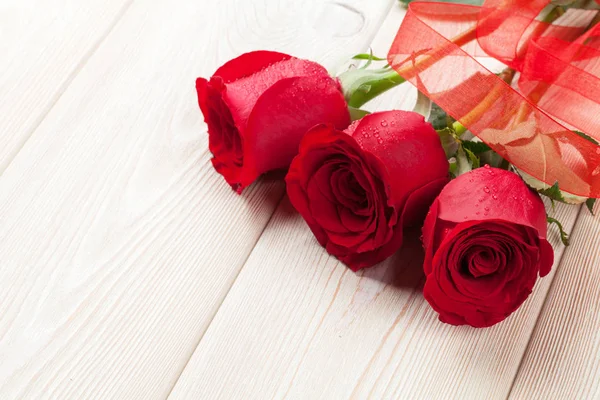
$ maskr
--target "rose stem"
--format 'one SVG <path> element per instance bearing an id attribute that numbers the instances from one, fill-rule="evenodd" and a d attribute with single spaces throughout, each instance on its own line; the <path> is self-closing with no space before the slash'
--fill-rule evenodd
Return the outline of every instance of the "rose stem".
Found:
<path id="1" fill-rule="evenodd" d="M 494 87 L 479 104 L 468 113 L 461 118 L 461 122 L 455 121 L 452 126 L 453 130 L 460 136 L 468 129 L 464 126 L 470 125 L 479 119 L 503 93 L 504 83 L 498 82 Z M 499 75 L 503 82 L 509 85 L 511 84 L 516 72 L 514 69 L 506 68 Z"/>
<path id="2" fill-rule="evenodd" d="M 451 46 L 462 46 L 476 39 L 476 25 L 468 30 L 458 35 L 448 42 L 434 50 L 432 54 L 427 55 L 413 64 L 402 68 L 397 71 L 388 67 L 373 70 L 357 69 L 348 70 L 337 77 L 341 83 L 349 107 L 355 108 L 359 108 L 366 103 L 386 91 L 405 82 L 407 77 L 409 79 L 418 73 L 418 69 L 425 69 L 439 61 L 439 56 L 448 51 Z"/>

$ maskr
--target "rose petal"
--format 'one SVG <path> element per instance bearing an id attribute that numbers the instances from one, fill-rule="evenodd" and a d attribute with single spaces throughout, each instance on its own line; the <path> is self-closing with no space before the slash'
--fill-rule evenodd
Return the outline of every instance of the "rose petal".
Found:
<path id="1" fill-rule="evenodd" d="M 344 129 L 350 122 L 349 113 L 344 98 L 335 81 L 328 77 L 312 76 L 283 79 L 274 84 L 264 92 L 256 103 L 248 120 L 244 137 L 244 155 L 245 173 L 242 177 L 242 184 L 248 184 L 254 180 L 256 176 L 270 170 L 287 167 L 298 152 L 300 141 L 310 128 L 324 121 L 332 123 L 335 128 Z"/>
<path id="2" fill-rule="evenodd" d="M 316 222 L 327 232 L 337 232 L 344 233 L 348 231 L 343 225 L 337 213 L 336 206 L 321 189 L 321 185 L 318 183 L 319 179 L 328 179 L 326 168 L 322 168 L 308 184 L 306 193 L 309 200 L 309 207 L 310 213 Z"/>
<path id="3" fill-rule="evenodd" d="M 352 137 L 359 141 L 362 149 L 376 157 L 384 167 L 391 179 L 385 182 L 388 186 L 388 202 L 395 205 L 404 203 L 407 195 L 430 181 L 448 177 L 448 163 L 438 135 L 430 124 L 424 121 L 423 116 L 415 113 L 395 110 L 387 112 L 373 113 L 363 118 L 352 133 Z M 403 179 L 394 179 L 401 176 Z"/>
<path id="4" fill-rule="evenodd" d="M 289 60 L 293 58 L 292 56 L 286 54 L 270 51 L 253 51 L 241 55 L 227 62 L 218 69 L 213 75 L 222 77 L 226 83 L 249 76 L 263 70 L 269 66 L 284 60 Z"/>
<path id="5" fill-rule="evenodd" d="M 466 220 L 473 221 L 494 220 L 508 221 L 515 224 L 529 226 L 537 230 L 541 236 L 545 238 L 547 227 L 545 209 L 539 195 L 527 187 L 518 175 L 508 171 L 492 168 L 478 168 L 457 178 L 441 192 L 439 198 L 440 206 L 438 217 L 447 221 L 460 223 Z M 479 209 L 479 214 L 475 213 Z"/>

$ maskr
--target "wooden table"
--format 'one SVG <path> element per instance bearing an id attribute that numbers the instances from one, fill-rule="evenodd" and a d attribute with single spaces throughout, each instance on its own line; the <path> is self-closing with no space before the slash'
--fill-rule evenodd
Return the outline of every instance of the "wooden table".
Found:
<path id="1" fill-rule="evenodd" d="M 556 213 L 572 234 L 572 247 L 563 248 L 554 229 L 550 232 L 557 259 L 552 274 L 539 282 L 528 302 L 505 322 L 487 330 L 443 325 L 422 297 L 420 265 L 408 261 L 405 250 L 376 268 L 354 274 L 324 252 L 287 200 L 282 182 L 265 178 L 238 197 L 211 168 L 205 127 L 197 106 L 194 85 L 196 76 L 208 76 L 224 61 L 251 49 L 272 49 L 319 61 L 335 72 L 354 54 L 372 47 L 376 54 L 385 54 L 404 13 L 394 0 L 0 0 L 0 14 L 0 392 L 0 399 L 345 399 L 505 399 L 576 399 L 600 397 L 600 223 L 579 207 L 558 206 Z M 411 108 L 416 90 L 407 85 L 377 100 L 372 108 Z"/>

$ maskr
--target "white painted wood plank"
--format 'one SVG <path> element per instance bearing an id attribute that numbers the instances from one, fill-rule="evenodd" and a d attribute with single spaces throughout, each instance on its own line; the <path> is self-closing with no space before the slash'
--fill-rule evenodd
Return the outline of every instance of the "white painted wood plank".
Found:
<path id="1" fill-rule="evenodd" d="M 591 215 L 587 210 L 582 210 L 571 239 L 571 246 L 567 249 L 563 261 L 551 288 L 513 387 L 510 399 L 600 399 L 600 219 Z"/>
<path id="2" fill-rule="evenodd" d="M 29 137 L 78 72 L 121 16 L 133 0 L 2 0 L 0 4 L 0 89 L 0 157 L 0 175 Z"/>
<path id="3" fill-rule="evenodd" d="M 278 0 L 258 2 L 245 0 L 172 2 L 168 0 L 134 2 L 0 178 L 0 364 L 0 398 L 55 398 L 66 399 L 99 398 L 141 399 L 166 398 L 282 196 L 283 183 L 266 180 L 252 187 L 239 198 L 211 168 L 205 128 L 197 104 L 194 83 L 197 76 L 208 75 L 227 59 L 251 49 L 270 48 L 322 61 L 331 68 L 355 52 L 365 50 L 392 1 L 343 0 L 338 2 Z"/>
<path id="4" fill-rule="evenodd" d="M 454 327 L 440 323 L 423 297 L 421 259 L 414 256 L 419 246 L 417 232 L 412 235 L 413 241 L 395 257 L 372 269 L 354 274 L 320 248 L 304 222 L 286 200 L 277 210 L 195 352 L 170 396 L 170 400 L 193 399 L 262 399 L 266 398 L 321 399 L 371 398 L 376 399 L 505 399 L 552 280 L 552 274 L 540 281 L 531 297 L 519 311 L 498 326 L 479 330 L 467 327 Z M 399 24 L 402 13 L 394 8 L 373 46 L 381 54 L 392 37 L 389 32 Z M 558 206 L 558 217 L 568 229 L 573 227 L 578 207 Z M 404 89 L 388 95 L 381 108 L 409 105 Z M 551 238 L 556 250 L 556 267 L 563 251 L 557 232 L 552 228 Z"/>
<path id="5" fill-rule="evenodd" d="M 324 252 L 318 245 L 300 218 L 286 201 L 278 210 L 262 236 L 174 389 L 170 399 L 295 398 L 357 399 L 370 398 L 435 399 L 504 399 L 507 395 L 553 276 L 549 275 L 538 283 L 533 294 L 519 311 L 498 326 L 479 330 L 467 327 L 454 327 L 440 323 L 422 296 L 421 262 L 409 253 L 420 245 L 413 240 L 411 247 L 374 269 L 354 274 Z M 562 206 L 557 214 L 572 228 L 574 208 Z M 557 234 L 552 232 L 558 260 L 563 248 L 558 243 Z"/>

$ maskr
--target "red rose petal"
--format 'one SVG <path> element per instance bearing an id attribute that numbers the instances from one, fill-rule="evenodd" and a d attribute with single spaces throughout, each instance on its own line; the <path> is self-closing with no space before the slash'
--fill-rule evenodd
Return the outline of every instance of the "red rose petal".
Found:
<path id="1" fill-rule="evenodd" d="M 512 172 L 493 168 L 478 168 L 455 179 L 452 185 L 447 185 L 440 194 L 439 199 L 440 203 L 439 218 L 447 221 L 460 223 L 466 220 L 491 220 L 496 219 L 520 225 L 530 226 L 539 232 L 540 237 L 546 237 L 547 226 L 545 209 L 543 203 L 538 194 L 527 187 L 519 176 Z"/>
<path id="2" fill-rule="evenodd" d="M 329 121 L 340 130 L 346 127 L 350 121 L 348 110 L 343 95 L 330 77 L 316 77 L 312 76 L 284 79 L 280 80 L 263 93 L 255 105 L 248 119 L 246 130 L 244 134 L 245 140 L 244 153 L 245 173 L 241 179 L 243 185 L 251 183 L 257 176 L 267 171 L 287 167 L 298 152 L 299 143 L 308 129 L 324 121 Z"/>
<path id="3" fill-rule="evenodd" d="M 243 78 L 256 73 L 276 63 L 283 61 L 292 59 L 293 57 L 286 54 L 270 51 L 252 51 L 244 54 L 227 62 L 218 69 L 213 75 L 222 77 L 226 83 L 228 83 Z"/>
<path id="4" fill-rule="evenodd" d="M 448 176 L 448 164 L 438 135 L 430 124 L 426 122 L 422 116 L 416 113 L 401 111 L 391 111 L 370 114 L 363 118 L 351 134 L 358 141 L 362 149 L 378 158 L 390 177 L 402 177 L 402 179 L 390 179 L 387 183 L 390 187 L 388 194 L 389 204 L 400 204 L 405 201 L 405 195 L 421 187 L 425 183 Z"/>
<path id="5" fill-rule="evenodd" d="M 448 179 L 448 164 L 437 133 L 419 115 L 398 111 L 373 114 L 354 123 L 342 133 L 331 125 L 318 125 L 308 131 L 301 142 L 298 155 L 292 163 L 287 180 L 290 199 L 302 191 L 293 187 L 298 185 L 305 190 L 307 207 L 303 203 L 299 210 L 310 225 L 317 223 L 327 236 L 325 247 L 329 253 L 336 256 L 353 270 L 369 267 L 391 256 L 401 246 L 404 226 L 418 223 L 423 219 L 427 209 Z M 335 168 L 326 167 L 333 162 L 337 163 Z M 292 202 L 305 202 L 303 198 Z M 243 160 L 248 161 L 246 154 Z"/>
<path id="6" fill-rule="evenodd" d="M 315 221 L 317 223 L 327 232 L 337 232 L 344 233 L 348 231 L 342 224 L 338 215 L 336 205 L 328 198 L 328 194 L 324 193 L 320 188 L 327 185 L 320 184 L 318 180 L 328 180 L 329 177 L 327 168 L 322 168 L 317 173 L 309 182 L 308 184 L 306 193 L 309 200 L 309 210 Z"/>

